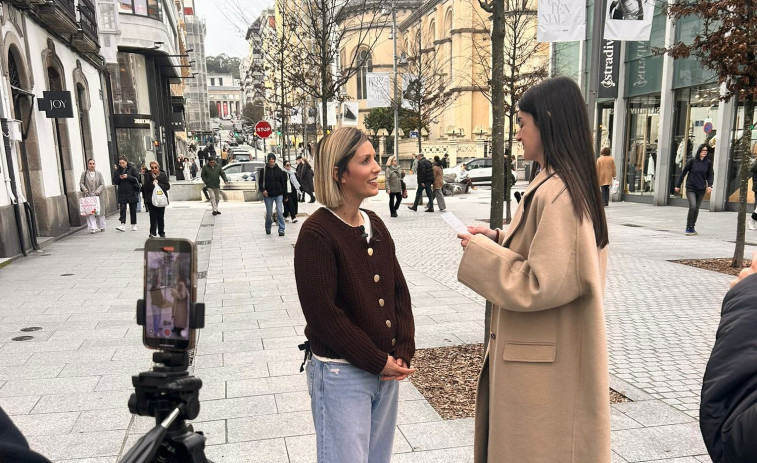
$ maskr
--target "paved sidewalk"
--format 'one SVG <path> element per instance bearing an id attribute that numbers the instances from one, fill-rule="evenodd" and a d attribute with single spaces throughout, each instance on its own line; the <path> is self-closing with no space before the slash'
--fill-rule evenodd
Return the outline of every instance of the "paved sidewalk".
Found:
<path id="1" fill-rule="evenodd" d="M 0 269 L 0 403 L 28 437 L 32 447 L 58 462 L 112 463 L 153 425 L 150 419 L 130 416 L 126 404 L 132 389 L 130 376 L 150 367 L 150 352 L 141 346 L 141 331 L 134 321 L 135 301 L 142 293 L 142 248 L 146 234 L 147 214 L 139 214 L 140 232 L 115 232 L 113 217 L 106 232 L 91 235 L 84 230 Z M 213 218 L 206 203 L 174 202 L 166 213 L 168 235 L 198 240 L 200 271 L 208 272 L 197 290 L 207 304 L 206 327 L 200 333 L 193 373 L 203 380 L 201 413 L 194 426 L 208 436 L 206 455 L 215 462 L 315 462 L 315 443 L 305 376 L 298 372 L 302 357 L 296 346 L 302 341 L 304 324 L 293 278 L 293 246 L 301 223 L 287 225 L 286 236 L 264 235 L 262 203 L 221 203 L 222 215 Z M 669 262 L 678 258 L 731 256 L 736 214 L 701 212 L 697 237 L 683 237 L 686 209 L 613 202 L 607 213 L 610 225 L 611 251 L 606 300 L 612 386 L 635 401 L 613 406 L 613 462 L 708 462 L 696 420 L 701 377 L 711 347 L 729 277 Z M 483 339 L 483 299 L 455 280 L 461 251 L 453 232 L 437 214 L 413 213 L 403 206 L 397 219 L 390 218 L 384 192 L 366 204 L 384 218 L 397 244 L 398 257 L 411 288 L 419 348 L 479 342 Z M 394 462 L 472 462 L 472 419 L 443 421 L 409 382 L 403 382 Z M 488 216 L 488 190 L 446 199 L 448 208 L 469 223 Z M 317 204 L 301 204 L 300 213 L 313 213 Z M 11 341 L 21 335 L 35 336 L 30 341 Z M 39 331 L 21 332 L 24 327 L 41 327 Z"/>

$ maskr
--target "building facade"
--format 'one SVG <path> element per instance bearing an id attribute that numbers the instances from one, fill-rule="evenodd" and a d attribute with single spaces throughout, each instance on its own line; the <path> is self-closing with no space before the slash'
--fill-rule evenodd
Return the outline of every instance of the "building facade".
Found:
<path id="1" fill-rule="evenodd" d="M 19 0 L 3 2 L 0 41 L 3 53 L 3 72 L 0 78 L 0 123 L 4 135 L 0 155 L 0 175 L 6 188 L 0 189 L 0 257 L 11 257 L 35 248 L 45 238 L 62 236 L 83 222 L 78 210 L 79 178 L 91 157 L 110 185 L 111 164 L 114 158 L 108 124 L 107 76 L 99 51 L 98 18 L 93 0 L 63 0 L 39 1 Z M 109 187 L 102 198 L 104 212 L 115 210 L 115 200 Z M 71 110 L 68 114 L 59 113 L 55 118 L 47 111 L 53 107 Z M 54 97 L 43 92 L 65 92 Z"/>
<path id="2" fill-rule="evenodd" d="M 109 27 L 101 29 L 103 49 L 112 99 L 114 132 L 118 155 L 123 155 L 138 166 L 156 159 L 167 173 L 174 174 L 176 167 L 176 157 L 182 150 L 176 147 L 186 136 L 176 134 L 184 132 L 184 98 L 171 88 L 171 84 L 181 84 L 183 80 L 191 75 L 182 24 L 184 12 L 182 3 L 174 0 L 100 0 L 98 6 L 102 22 Z"/>
<path id="3" fill-rule="evenodd" d="M 206 25 L 204 19 L 195 15 L 193 0 L 186 0 L 184 9 L 187 32 L 187 49 L 189 61 L 194 63 L 193 69 L 197 73 L 194 78 L 186 80 L 185 97 L 185 107 L 187 130 L 198 143 L 204 144 L 212 135 L 212 131 L 210 123 L 209 102 L 207 92 L 207 70 L 204 40 L 206 33 Z"/>
<path id="4" fill-rule="evenodd" d="M 704 68 L 695 58 L 677 59 L 654 53 L 655 48 L 663 48 L 665 44 L 680 41 L 690 43 L 704 26 L 697 18 L 685 18 L 676 22 L 670 21 L 658 7 L 655 12 L 650 40 L 645 42 L 623 42 L 620 48 L 617 99 L 597 99 L 594 122 L 596 147 L 609 146 L 615 159 L 621 188 L 615 199 L 661 205 L 687 206 L 684 183 L 679 193 L 673 191 L 685 165 L 702 143 L 714 148 L 715 181 L 712 193 L 705 196 L 704 207 L 713 211 L 734 210 L 738 202 L 738 169 L 742 158 L 731 154 L 732 139 L 741 136 L 744 109 L 733 100 L 726 102 L 720 101 L 721 89 L 715 76 Z M 591 40 L 553 45 L 553 74 L 571 76 L 588 93 L 591 72 L 602 72 L 591 61 Z M 757 140 L 757 130 L 751 134 L 752 146 Z M 593 4 L 589 4 L 589 21 L 593 16 Z M 749 202 L 754 201 L 750 189 Z"/>
<path id="5" fill-rule="evenodd" d="M 220 118 L 225 119 L 235 119 L 242 113 L 243 103 L 243 93 L 239 79 L 234 79 L 232 73 L 211 73 L 207 74 L 206 85 L 207 83 L 207 96 L 209 103 L 210 112 Z"/>

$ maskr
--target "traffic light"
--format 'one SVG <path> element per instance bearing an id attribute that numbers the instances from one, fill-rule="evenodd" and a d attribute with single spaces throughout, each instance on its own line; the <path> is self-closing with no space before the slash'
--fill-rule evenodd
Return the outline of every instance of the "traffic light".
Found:
<path id="1" fill-rule="evenodd" d="M 280 136 L 281 134 L 281 130 L 277 130 L 277 136 Z"/>

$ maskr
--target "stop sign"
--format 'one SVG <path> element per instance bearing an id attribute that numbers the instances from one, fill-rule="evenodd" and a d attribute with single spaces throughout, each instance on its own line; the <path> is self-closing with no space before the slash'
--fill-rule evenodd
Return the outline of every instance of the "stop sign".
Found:
<path id="1" fill-rule="evenodd" d="M 255 132 L 258 136 L 262 138 L 266 138 L 270 136 L 272 132 L 271 126 L 268 122 L 264 121 L 259 121 L 255 126 Z"/>

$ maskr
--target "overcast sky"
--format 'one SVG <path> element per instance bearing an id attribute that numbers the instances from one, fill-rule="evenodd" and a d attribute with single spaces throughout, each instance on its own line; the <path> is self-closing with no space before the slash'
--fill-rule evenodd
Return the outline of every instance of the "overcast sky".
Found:
<path id="1" fill-rule="evenodd" d="M 205 18 L 207 31 L 205 39 L 205 48 L 206 56 L 213 56 L 225 53 L 230 56 L 243 57 L 248 55 L 248 45 L 244 38 L 250 23 L 259 16 L 260 11 L 272 5 L 274 0 L 195 0 L 196 14 Z"/>

